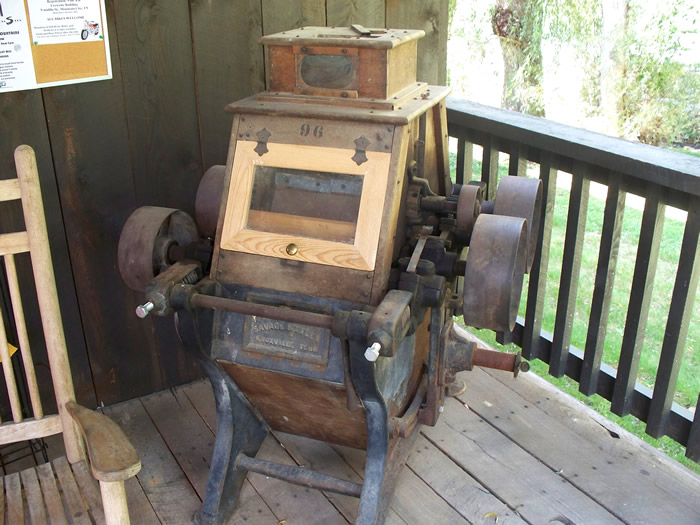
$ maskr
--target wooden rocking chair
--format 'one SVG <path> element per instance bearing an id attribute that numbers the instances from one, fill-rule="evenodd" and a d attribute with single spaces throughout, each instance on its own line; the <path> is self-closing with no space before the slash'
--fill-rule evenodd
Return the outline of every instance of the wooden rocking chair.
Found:
<path id="1" fill-rule="evenodd" d="M 129 524 L 124 481 L 137 473 L 142 467 L 137 453 L 119 427 L 105 416 L 76 404 L 50 252 L 34 150 L 27 146 L 20 146 L 14 151 L 18 178 L 0 181 L 0 202 L 21 198 L 26 228 L 24 232 L 0 234 L 0 253 L 4 259 L 13 312 L 6 315 L 13 315 L 33 414 L 32 418 L 23 418 L 17 383 L 10 361 L 5 325 L 0 321 L 0 355 L 13 421 L 0 424 L 0 444 L 36 439 L 63 432 L 66 456 L 24 471 L 0 477 L 0 523 L 25 523 L 90 523 Z M 44 415 L 25 323 L 14 255 L 30 251 L 37 295 L 58 411 L 56 415 Z"/>

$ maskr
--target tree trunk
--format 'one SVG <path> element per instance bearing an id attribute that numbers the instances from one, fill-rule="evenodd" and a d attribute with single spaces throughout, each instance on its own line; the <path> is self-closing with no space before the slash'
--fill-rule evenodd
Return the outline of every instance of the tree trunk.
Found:
<path id="1" fill-rule="evenodd" d="M 619 130 L 622 101 L 619 95 L 625 69 L 624 56 L 621 50 L 621 41 L 625 38 L 627 22 L 627 15 L 629 8 L 629 0 L 602 0 L 603 20 L 602 28 L 600 93 L 601 111 L 605 124 L 607 133 L 617 135 Z"/>
<path id="2" fill-rule="evenodd" d="M 499 37 L 504 63 L 504 81 L 502 97 L 502 107 L 513 110 L 540 116 L 544 116 L 544 104 L 541 85 L 543 71 L 541 49 L 541 41 L 543 14 L 535 2 L 524 0 L 500 0 L 494 7 L 492 15 L 492 27 L 495 35 Z"/>

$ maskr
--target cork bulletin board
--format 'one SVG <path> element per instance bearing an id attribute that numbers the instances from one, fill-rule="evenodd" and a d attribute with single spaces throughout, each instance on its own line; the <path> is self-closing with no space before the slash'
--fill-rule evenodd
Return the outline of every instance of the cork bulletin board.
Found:
<path id="1" fill-rule="evenodd" d="M 0 93 L 112 78 L 104 0 L 0 0 Z"/>

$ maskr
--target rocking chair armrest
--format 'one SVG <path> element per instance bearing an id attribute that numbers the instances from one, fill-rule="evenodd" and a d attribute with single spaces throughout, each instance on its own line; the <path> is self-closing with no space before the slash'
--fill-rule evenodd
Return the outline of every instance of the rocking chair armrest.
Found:
<path id="1" fill-rule="evenodd" d="M 93 475 L 98 481 L 107 482 L 123 481 L 136 475 L 141 470 L 141 461 L 135 449 L 120 427 L 108 417 L 100 413 L 81 406 L 72 401 L 66 403 L 65 408 L 77 425 L 85 443 Z"/>

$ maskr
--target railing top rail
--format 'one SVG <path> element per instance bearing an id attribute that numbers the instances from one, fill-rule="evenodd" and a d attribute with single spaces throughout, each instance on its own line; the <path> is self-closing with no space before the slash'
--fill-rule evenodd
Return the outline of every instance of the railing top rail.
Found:
<path id="1" fill-rule="evenodd" d="M 700 158 L 604 135 L 551 121 L 546 119 L 482 105 L 465 100 L 448 97 L 447 102 L 447 115 L 450 126 L 464 127 L 538 149 L 592 164 L 695 196 L 700 196 Z"/>

